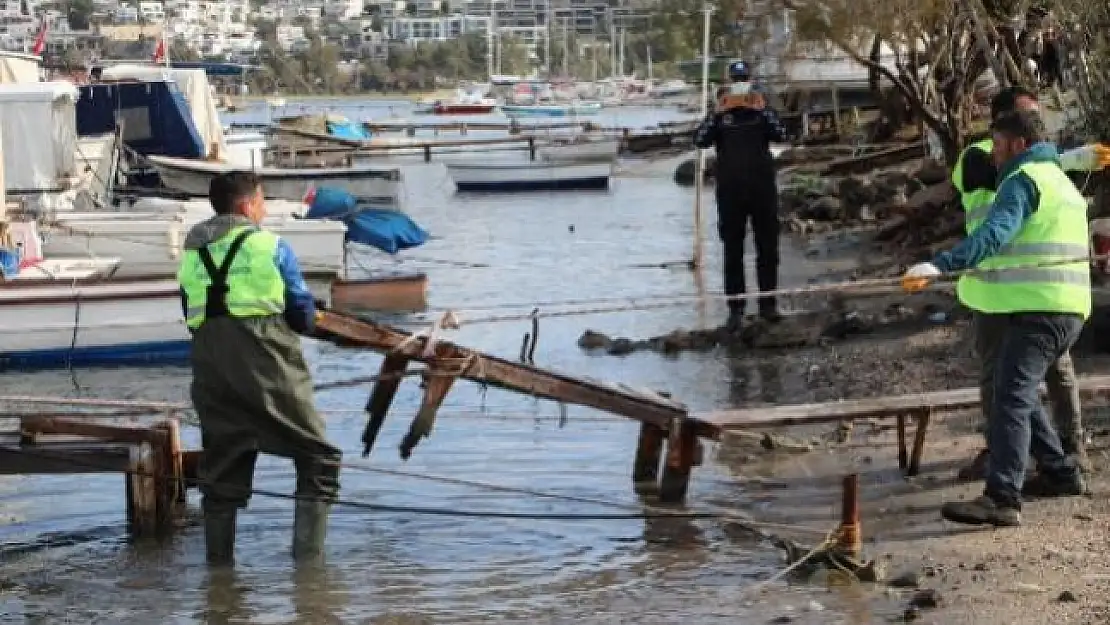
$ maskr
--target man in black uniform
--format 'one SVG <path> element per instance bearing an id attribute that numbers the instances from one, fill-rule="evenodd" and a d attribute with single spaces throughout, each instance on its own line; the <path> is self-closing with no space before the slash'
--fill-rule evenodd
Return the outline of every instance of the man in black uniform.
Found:
<path id="1" fill-rule="evenodd" d="M 785 131 L 777 115 L 751 83 L 751 73 L 745 61 L 736 61 L 729 66 L 730 86 L 727 93 L 721 96 L 715 110 L 697 127 L 694 142 L 698 148 L 716 147 L 716 189 L 719 229 L 724 249 L 725 293 L 730 296 L 745 293 L 744 242 L 750 218 L 757 255 L 756 264 L 757 283 L 760 291 L 776 290 L 779 256 L 778 194 L 774 161 L 769 143 L 786 141 Z M 735 332 L 741 328 L 745 310 L 745 301 L 730 300 L 727 328 Z M 759 316 L 773 322 L 781 319 L 774 296 L 759 299 Z"/>

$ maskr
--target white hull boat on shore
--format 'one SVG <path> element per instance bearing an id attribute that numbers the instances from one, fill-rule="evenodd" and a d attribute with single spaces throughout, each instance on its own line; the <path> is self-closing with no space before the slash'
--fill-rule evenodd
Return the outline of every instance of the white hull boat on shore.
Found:
<path id="1" fill-rule="evenodd" d="M 344 189 L 359 198 L 376 203 L 396 206 L 400 203 L 402 183 L 400 169 L 369 166 L 330 168 L 294 168 L 258 167 L 251 170 L 261 178 L 266 197 L 272 199 L 301 200 L 310 186 L 330 186 Z M 216 176 L 237 168 L 230 164 L 152 155 L 145 157 L 157 170 L 164 186 L 193 196 L 207 196 L 210 182 Z"/>
<path id="2" fill-rule="evenodd" d="M 612 163 L 566 163 L 527 162 L 523 163 L 456 163 L 447 165 L 448 172 L 459 191 L 513 191 L 607 189 L 612 172 Z"/>
<path id="3" fill-rule="evenodd" d="M 620 139 L 604 137 L 599 139 L 565 140 L 555 140 L 551 143 L 537 148 L 538 154 L 543 161 L 554 163 L 594 162 L 612 162 L 617 158 L 621 144 Z"/>
<path id="4" fill-rule="evenodd" d="M 120 259 L 58 259 L 42 261 L 36 266 L 23 269 L 17 276 L 0 282 L 0 370 L 80 365 L 130 364 L 183 359 L 188 355 L 189 335 L 184 325 L 177 282 L 171 279 L 139 280 L 119 280 L 110 276 Z"/>
<path id="5" fill-rule="evenodd" d="M 43 249 L 45 257 L 118 257 L 122 260 L 115 276 L 126 277 L 173 276 L 176 272 L 183 244 L 190 227 L 211 216 L 211 212 L 194 211 L 181 213 L 136 212 L 132 213 L 99 211 L 82 213 L 58 213 L 54 221 L 45 230 Z M 340 221 L 298 219 L 285 215 L 272 217 L 263 222 L 263 227 L 287 240 L 297 256 L 306 275 L 325 277 L 339 276 L 344 269 L 344 249 L 346 226 Z"/>

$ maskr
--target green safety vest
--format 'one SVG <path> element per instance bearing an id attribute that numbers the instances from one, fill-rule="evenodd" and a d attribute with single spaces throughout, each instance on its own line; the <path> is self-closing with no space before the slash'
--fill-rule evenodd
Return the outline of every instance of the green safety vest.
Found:
<path id="1" fill-rule="evenodd" d="M 957 288 L 959 299 L 970 308 L 981 312 L 1002 314 L 1025 312 L 1072 313 L 1087 318 L 1091 311 L 1090 270 L 1088 260 L 1037 267 L 1031 266 L 1087 256 L 1090 252 L 1086 200 L 1057 164 L 1048 161 L 1022 164 L 1012 175 L 1022 171 L 1032 180 L 1040 194 L 1039 204 L 1013 240 L 996 254 L 982 261 L 975 269 L 992 271 L 961 276 Z"/>
<path id="2" fill-rule="evenodd" d="M 210 314 L 222 314 L 210 310 L 209 293 L 220 276 L 224 274 L 226 289 L 223 297 L 227 315 L 238 318 L 268 316 L 283 313 L 285 306 L 285 285 L 281 274 L 274 260 L 279 238 L 275 234 L 249 226 L 241 226 L 232 229 L 222 237 L 206 245 L 213 267 L 206 266 L 200 250 L 194 249 L 185 250 L 177 276 L 186 298 L 186 323 L 190 329 L 199 328 Z M 229 251 L 235 253 L 227 263 Z"/>
<path id="3" fill-rule="evenodd" d="M 961 204 L 965 212 L 965 232 L 970 235 L 985 220 L 995 196 L 995 191 L 984 189 L 979 189 L 972 191 L 965 191 L 963 184 L 963 171 L 964 158 L 970 150 L 980 150 L 990 154 L 993 149 L 993 140 L 989 138 L 978 141 L 969 146 L 962 152 L 952 173 L 952 182 L 959 193 L 961 198 Z"/>

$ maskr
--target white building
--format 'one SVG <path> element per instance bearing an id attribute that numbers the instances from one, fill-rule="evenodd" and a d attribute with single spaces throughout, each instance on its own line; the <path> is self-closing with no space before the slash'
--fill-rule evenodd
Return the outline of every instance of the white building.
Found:
<path id="1" fill-rule="evenodd" d="M 165 22 L 165 11 L 162 2 L 158 1 L 140 1 L 138 9 L 139 17 L 149 23 L 159 24 Z"/>
<path id="2" fill-rule="evenodd" d="M 458 38 L 465 34 L 473 32 L 486 32 L 489 27 L 489 18 L 459 15 L 439 17 L 401 17 L 393 19 L 388 25 L 390 37 L 394 40 L 401 41 L 413 46 L 430 41 L 444 41 Z"/>

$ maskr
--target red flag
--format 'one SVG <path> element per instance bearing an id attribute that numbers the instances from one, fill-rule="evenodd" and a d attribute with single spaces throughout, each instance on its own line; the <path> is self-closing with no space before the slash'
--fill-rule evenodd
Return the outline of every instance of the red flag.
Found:
<path id="1" fill-rule="evenodd" d="M 153 62 L 157 64 L 163 62 L 165 58 L 165 39 L 160 39 L 153 55 Z"/>
<path id="2" fill-rule="evenodd" d="M 41 56 L 45 50 L 45 38 L 47 31 L 47 24 L 44 19 L 37 36 L 33 45 L 31 53 L 36 56 Z"/>

